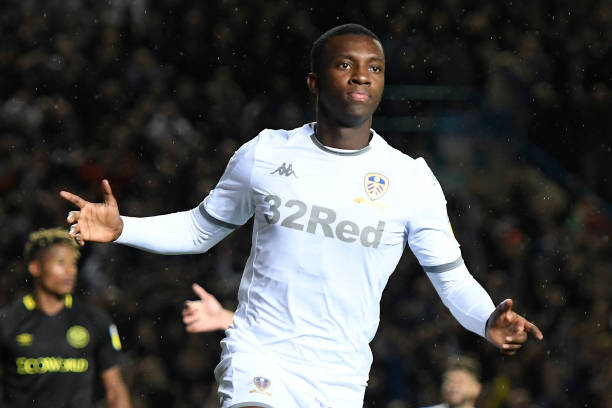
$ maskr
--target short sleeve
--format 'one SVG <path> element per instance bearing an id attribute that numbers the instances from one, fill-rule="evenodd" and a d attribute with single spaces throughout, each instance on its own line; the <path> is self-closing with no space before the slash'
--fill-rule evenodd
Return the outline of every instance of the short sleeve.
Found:
<path id="1" fill-rule="evenodd" d="M 459 245 L 454 236 L 447 213 L 446 202 L 441 186 L 424 160 L 420 158 L 416 160 L 418 176 L 417 184 L 418 188 L 415 192 L 415 199 L 417 203 L 414 212 L 411 216 L 407 226 L 408 244 L 422 266 L 427 270 L 441 272 L 445 265 L 454 265 L 461 257 Z"/>
<path id="2" fill-rule="evenodd" d="M 95 352 L 95 360 L 98 370 L 102 372 L 116 365 L 120 364 L 122 356 L 121 351 L 122 347 L 120 338 L 117 327 L 106 313 L 100 310 L 93 310 L 92 315 L 95 326 L 96 339 Z"/>
<path id="3" fill-rule="evenodd" d="M 255 151 L 259 137 L 256 137 L 239 148 L 231 158 L 219 182 L 199 206 L 200 212 L 207 218 L 214 222 L 216 220 L 221 225 L 235 228 L 247 222 L 254 212 L 251 188 L 251 176 L 254 163 Z"/>

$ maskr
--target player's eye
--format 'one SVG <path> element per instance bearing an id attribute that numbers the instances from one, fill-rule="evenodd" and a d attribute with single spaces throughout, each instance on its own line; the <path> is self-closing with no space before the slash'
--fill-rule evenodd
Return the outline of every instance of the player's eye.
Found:
<path id="1" fill-rule="evenodd" d="M 373 72 L 382 72 L 382 67 L 377 65 L 374 65 L 370 67 L 370 70 Z"/>
<path id="2" fill-rule="evenodd" d="M 351 65 L 349 64 L 351 63 L 346 62 L 342 62 L 339 64 L 339 68 L 344 69 L 349 69 Z"/>

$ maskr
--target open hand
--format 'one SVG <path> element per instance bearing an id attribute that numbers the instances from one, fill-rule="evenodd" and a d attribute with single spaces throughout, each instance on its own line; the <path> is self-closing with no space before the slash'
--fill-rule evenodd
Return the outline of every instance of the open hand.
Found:
<path id="1" fill-rule="evenodd" d="M 218 330 L 225 330 L 233 323 L 233 313 L 223 308 L 216 298 L 203 289 L 200 285 L 194 283 L 192 286 L 193 290 L 201 300 L 189 301 L 184 302 L 184 308 L 182 313 L 183 317 L 183 321 L 186 326 L 186 331 L 191 332 L 208 332 Z"/>
<path id="2" fill-rule="evenodd" d="M 123 222 L 120 217 L 117 203 L 111 189 L 109 182 L 105 179 L 101 183 L 104 203 L 92 203 L 76 195 L 66 191 L 61 191 L 60 196 L 78 207 L 79 211 L 70 211 L 66 221 L 70 224 L 70 236 L 74 238 L 80 246 L 84 245 L 86 241 L 101 242 L 110 242 L 116 240 L 120 235 L 123 229 Z"/>
<path id="3" fill-rule="evenodd" d="M 492 343 L 501 349 L 502 353 L 509 355 L 514 355 L 521 348 L 523 343 L 527 340 L 529 334 L 533 335 L 539 340 L 543 340 L 543 335 L 538 327 L 513 311 L 513 299 L 506 299 L 498 305 L 489 318 L 487 323 L 486 338 Z"/>

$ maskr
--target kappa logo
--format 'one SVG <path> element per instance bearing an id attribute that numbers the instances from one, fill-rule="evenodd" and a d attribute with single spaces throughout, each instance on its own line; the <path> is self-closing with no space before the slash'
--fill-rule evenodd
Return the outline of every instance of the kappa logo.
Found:
<path id="1" fill-rule="evenodd" d="M 252 390 L 248 392 L 251 393 L 256 393 L 265 394 L 269 396 L 273 395 L 272 394 L 266 391 L 270 386 L 272 381 L 264 377 L 259 376 L 253 378 L 253 383 L 257 389 L 258 390 Z"/>
<path id="2" fill-rule="evenodd" d="M 288 165 L 284 162 L 283 161 L 282 165 L 272 172 L 269 174 L 273 174 L 277 173 L 282 176 L 286 176 L 288 177 L 292 175 L 296 178 L 298 178 L 295 172 L 292 168 L 292 164 L 290 162 Z"/>

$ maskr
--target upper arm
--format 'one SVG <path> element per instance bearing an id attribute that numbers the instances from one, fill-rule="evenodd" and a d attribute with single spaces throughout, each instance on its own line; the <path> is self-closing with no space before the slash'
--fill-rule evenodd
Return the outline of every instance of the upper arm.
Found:
<path id="1" fill-rule="evenodd" d="M 251 177 L 255 159 L 255 152 L 259 138 L 256 137 L 239 148 L 231 158 L 221 178 L 215 187 L 204 200 L 200 206 L 202 212 L 221 222 L 225 226 L 232 226 L 236 227 L 244 224 L 254 214 L 254 207 L 251 190 Z"/>
<path id="2" fill-rule="evenodd" d="M 461 255 L 459 245 L 454 236 L 447 213 L 446 202 L 442 189 L 437 180 L 423 159 L 417 159 L 417 169 L 419 177 L 418 191 L 416 195 L 418 202 L 407 226 L 408 244 L 422 266 L 436 266 L 443 265 L 456 261 Z"/>

